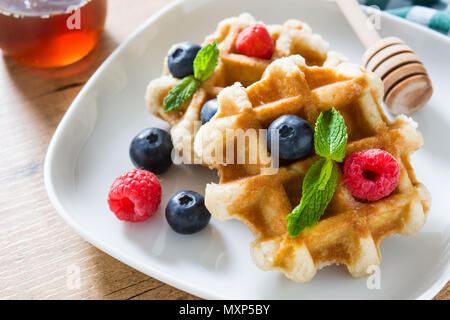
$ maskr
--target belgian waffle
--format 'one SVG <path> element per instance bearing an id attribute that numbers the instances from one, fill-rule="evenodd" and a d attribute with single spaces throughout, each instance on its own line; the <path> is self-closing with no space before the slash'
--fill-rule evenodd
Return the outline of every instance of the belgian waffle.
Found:
<path id="1" fill-rule="evenodd" d="M 149 83 L 146 94 L 146 101 L 148 110 L 169 123 L 171 127 L 171 134 L 174 147 L 179 153 L 185 163 L 201 163 L 201 159 L 195 159 L 192 148 L 195 134 L 198 128 L 197 124 L 200 120 L 200 111 L 205 101 L 215 98 L 222 89 L 237 82 L 247 86 L 261 79 L 262 74 L 269 64 L 278 58 L 295 54 L 299 54 L 304 57 L 308 65 L 322 65 L 341 58 L 337 53 L 328 53 L 328 44 L 318 34 L 313 34 L 310 27 L 305 23 L 295 20 L 289 20 L 282 25 L 270 25 L 266 26 L 275 43 L 275 49 L 271 60 L 258 59 L 239 54 L 235 48 L 235 40 L 241 30 L 256 23 L 256 21 L 251 15 L 244 13 L 237 17 L 228 18 L 219 23 L 216 32 L 205 39 L 203 46 L 216 40 L 219 40 L 219 63 L 212 76 L 202 84 L 198 91 L 176 111 L 164 112 L 163 101 L 168 92 L 181 81 L 171 76 L 167 66 L 167 57 L 164 63 L 163 74 L 160 78 L 154 80 Z"/>
<path id="2" fill-rule="evenodd" d="M 261 80 L 245 88 L 239 84 L 223 89 L 218 96 L 219 110 L 211 120 L 200 128 L 195 140 L 195 152 L 204 156 L 211 167 L 218 170 L 220 178 L 219 184 L 207 184 L 204 202 L 212 215 L 219 220 L 239 219 L 247 225 L 255 237 L 250 250 L 255 264 L 263 270 L 279 269 L 289 278 L 298 282 L 306 282 L 312 279 L 318 269 L 329 264 L 344 264 L 352 277 L 362 277 L 372 272 L 371 266 L 378 266 L 381 261 L 379 246 L 382 239 L 395 233 L 410 235 L 419 231 L 425 222 L 431 199 L 426 187 L 417 181 L 409 157 L 410 153 L 419 148 L 423 141 L 415 123 L 405 116 L 400 116 L 393 122 L 388 120 L 381 107 L 383 91 L 382 82 L 376 75 L 350 63 L 337 60 L 324 67 L 308 66 L 302 57 L 296 55 L 274 61 L 266 70 Z M 334 106 L 345 119 L 349 137 L 346 152 L 347 157 L 354 152 L 374 148 L 386 150 L 397 159 L 400 169 L 400 181 L 393 193 L 387 197 L 375 202 L 365 202 L 355 199 L 342 181 L 342 171 L 340 167 L 336 191 L 324 214 L 315 226 L 302 232 L 298 237 L 293 238 L 288 235 L 286 217 L 300 201 L 302 181 L 308 169 L 318 158 L 313 155 L 292 163 L 281 163 L 279 170 L 274 174 L 266 174 L 262 159 L 255 164 L 222 163 L 214 157 L 217 145 L 223 146 L 224 151 L 232 141 L 224 140 L 226 129 L 267 129 L 271 122 L 282 114 L 296 114 L 314 125 L 321 111 L 327 110 Z M 258 140 L 264 139 L 259 133 Z"/>

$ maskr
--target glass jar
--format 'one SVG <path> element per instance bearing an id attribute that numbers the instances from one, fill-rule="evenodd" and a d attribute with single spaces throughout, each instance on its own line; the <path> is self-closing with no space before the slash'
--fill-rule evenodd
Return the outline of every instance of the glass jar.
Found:
<path id="1" fill-rule="evenodd" d="M 107 0 L 0 0 L 0 48 L 5 56 L 9 56 L 25 65 L 37 67 L 55 67 L 69 65 L 85 57 L 94 47 L 98 41 L 103 31 L 107 10 Z"/>

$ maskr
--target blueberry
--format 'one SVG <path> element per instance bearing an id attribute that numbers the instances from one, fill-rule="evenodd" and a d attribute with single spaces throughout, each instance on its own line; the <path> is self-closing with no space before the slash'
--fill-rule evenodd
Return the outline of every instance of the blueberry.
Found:
<path id="1" fill-rule="evenodd" d="M 168 223 L 175 232 L 182 234 L 192 234 L 201 230 L 207 226 L 210 220 L 211 215 L 205 206 L 203 196 L 193 191 L 184 190 L 176 193 L 169 201 L 166 207 L 165 213 Z"/>
<path id="2" fill-rule="evenodd" d="M 142 131 L 136 136 L 135 136 L 130 145 L 129 152 L 130 158 L 133 164 L 136 168 L 150 171 L 156 174 L 160 174 L 166 171 L 172 164 L 171 154 L 173 147 L 170 135 L 166 131 L 156 128 L 149 128 Z"/>
<path id="3" fill-rule="evenodd" d="M 200 116 L 202 125 L 210 121 L 210 120 L 216 113 L 218 109 L 218 103 L 217 98 L 213 99 L 212 99 L 205 102 L 202 107 Z"/>
<path id="4" fill-rule="evenodd" d="M 196 57 L 197 53 L 201 50 L 200 46 L 194 43 L 187 41 L 178 44 L 173 47 L 169 53 L 168 58 L 168 66 L 170 71 L 173 76 L 180 79 L 190 75 L 194 74 L 193 63 Z"/>
<path id="5" fill-rule="evenodd" d="M 279 137 L 279 158 L 282 160 L 292 160 L 301 158 L 309 154 L 309 153 L 313 147 L 313 130 L 310 124 L 306 120 L 294 115 L 283 115 L 271 123 L 268 130 L 268 134 L 267 145 L 270 152 L 271 150 L 271 139 L 274 131 L 278 131 Z"/>

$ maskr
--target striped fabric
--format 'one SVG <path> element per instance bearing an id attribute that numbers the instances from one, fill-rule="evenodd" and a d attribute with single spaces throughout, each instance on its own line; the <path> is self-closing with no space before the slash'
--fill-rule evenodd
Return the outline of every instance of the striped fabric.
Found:
<path id="1" fill-rule="evenodd" d="M 370 6 L 374 5 L 379 7 L 381 10 L 385 10 L 390 13 L 413 22 L 421 24 L 434 30 L 450 36 L 450 0 L 359 0 L 359 3 Z"/>

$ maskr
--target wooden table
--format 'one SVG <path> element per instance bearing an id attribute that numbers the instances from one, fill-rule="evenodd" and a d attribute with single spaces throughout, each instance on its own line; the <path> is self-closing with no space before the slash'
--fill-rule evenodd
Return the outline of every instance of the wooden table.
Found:
<path id="1" fill-rule="evenodd" d="M 0 299 L 195 299 L 197 298 L 145 275 L 125 265 L 92 246 L 75 233 L 58 215 L 48 200 L 43 181 L 43 164 L 46 150 L 55 129 L 67 108 L 89 78 L 107 56 L 136 28 L 152 14 L 171 0 L 154 0 L 150 1 L 136 0 L 110 0 L 105 33 L 96 49 L 86 58 L 77 64 L 60 69 L 42 70 L 25 68 L 6 58 L 0 58 L 0 257 Z M 436 298 L 440 299 L 450 299 L 450 285 L 448 284 Z M 75 280 L 78 271 L 80 276 L 79 289 Z"/>

